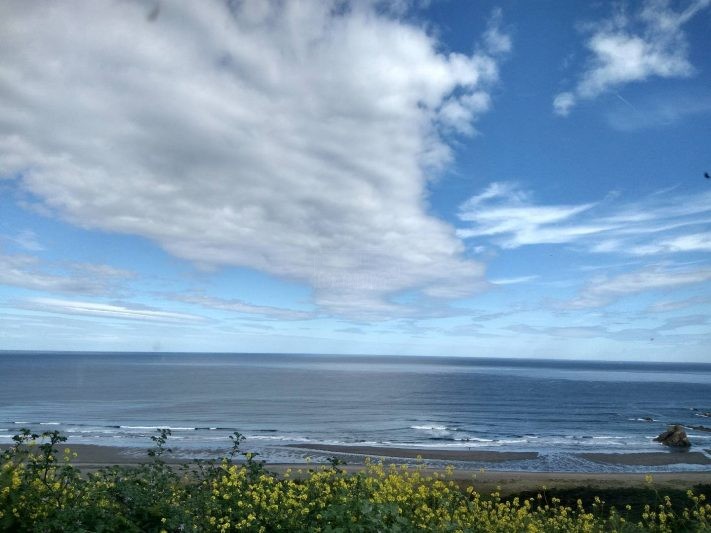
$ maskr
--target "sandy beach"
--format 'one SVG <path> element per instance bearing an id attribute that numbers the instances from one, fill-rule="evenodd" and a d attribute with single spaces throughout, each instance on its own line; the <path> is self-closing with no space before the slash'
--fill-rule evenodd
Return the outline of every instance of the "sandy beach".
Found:
<path id="1" fill-rule="evenodd" d="M 472 470 L 456 470 L 456 463 L 452 477 L 462 485 L 472 485 L 477 491 L 487 493 L 498 489 L 503 495 L 526 491 L 540 490 L 544 485 L 548 489 L 565 489 L 581 487 L 603 490 L 614 488 L 639 488 L 648 485 L 645 473 L 536 472 Z M 504 452 L 469 450 L 448 451 L 444 450 L 389 448 L 358 446 L 299 445 L 299 449 L 330 454 L 337 452 L 347 455 L 378 458 L 392 458 L 415 459 L 418 455 L 425 459 L 447 461 L 484 461 L 494 463 L 537 457 L 535 452 Z M 83 470 L 92 470 L 110 465 L 131 466 L 151 461 L 144 448 L 128 448 L 73 444 L 69 448 L 78 455 L 71 463 Z M 679 463 L 702 465 L 711 463 L 701 452 L 678 453 L 670 452 L 650 453 L 608 454 L 583 454 L 587 459 L 612 464 L 624 464 L 642 466 L 655 466 Z M 652 475 L 653 483 L 656 488 L 685 489 L 704 484 L 711 484 L 711 471 L 705 472 L 657 472 Z M 305 472 L 317 466 L 304 463 L 274 464 L 268 463 L 267 469 L 276 473 L 282 473 L 288 469 Z M 185 464 L 189 459 L 177 459 L 168 455 L 163 458 L 168 464 Z M 350 472 L 357 472 L 363 468 L 363 464 L 351 463 L 342 468 Z M 424 473 L 433 473 L 436 469 L 422 468 Z"/>
<path id="2" fill-rule="evenodd" d="M 443 450 L 439 449 L 315 444 L 289 444 L 285 448 L 304 451 L 304 462 L 292 461 L 296 465 L 307 464 L 306 456 L 328 457 L 332 456 L 347 457 L 350 464 L 362 464 L 366 458 L 379 459 L 402 459 L 410 461 L 419 459 L 433 461 L 504 463 L 538 458 L 538 452 L 515 452 L 480 450 Z M 653 467 L 678 464 L 697 465 L 711 465 L 711 458 L 699 451 L 680 452 L 666 451 L 635 453 L 581 453 L 576 455 L 584 459 L 604 464 Z M 72 462 L 77 465 L 139 464 L 151 461 L 147 454 L 147 448 L 131 447 L 115 447 L 84 444 L 69 444 L 58 449 L 69 448 L 78 455 Z M 175 453 L 164 456 L 166 462 L 177 464 L 192 461 L 189 450 L 174 448 Z M 215 457 L 219 457 L 224 451 L 215 450 Z M 1 445 L 0 450 L 9 446 Z M 711 470 L 706 474 L 711 475 Z"/>
<path id="3" fill-rule="evenodd" d="M 660 466 L 676 464 L 711 465 L 711 460 L 707 456 L 700 452 L 677 452 L 672 451 L 668 452 L 634 453 L 587 453 L 577 454 L 582 458 L 599 463 L 638 466 Z"/>
<path id="4" fill-rule="evenodd" d="M 364 456 L 409 459 L 421 458 L 431 460 L 454 461 L 499 462 L 506 462 L 520 460 L 534 459 L 538 457 L 538 452 L 506 452 L 475 450 L 444 450 L 430 449 L 364 446 L 326 445 L 316 444 L 296 444 L 289 447 L 312 451 Z"/>
<path id="5" fill-rule="evenodd" d="M 365 456 L 377 458 L 389 458 L 412 459 L 419 457 L 426 460 L 432 460 L 466 462 L 480 462 L 503 463 L 513 461 L 533 459 L 539 457 L 537 452 L 507 452 L 476 450 L 443 450 L 429 449 L 363 446 L 324 445 L 318 444 L 288 445 L 295 448 L 317 452 L 325 452 L 353 456 Z M 599 463 L 634 466 L 661 466 L 677 464 L 704 465 L 711 465 L 711 459 L 701 452 L 684 452 L 666 450 L 657 452 L 635 453 L 581 453 L 575 455 L 581 458 Z"/>

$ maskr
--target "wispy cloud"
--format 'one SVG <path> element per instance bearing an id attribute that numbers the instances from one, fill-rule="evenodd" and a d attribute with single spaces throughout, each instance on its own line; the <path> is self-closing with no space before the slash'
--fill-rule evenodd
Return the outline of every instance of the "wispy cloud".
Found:
<path id="1" fill-rule="evenodd" d="M 486 239 L 504 249 L 511 249 L 529 245 L 560 243 L 574 244 L 587 252 L 620 254 L 632 256 L 648 256 L 711 251 L 711 234 L 707 229 L 711 219 L 711 191 L 693 195 L 661 191 L 631 202 L 624 202 L 619 196 L 613 195 L 598 202 L 575 205 L 548 205 L 536 203 L 532 194 L 512 183 L 492 183 L 480 194 L 473 197 L 460 207 L 459 219 L 471 225 L 456 230 L 459 237 L 477 242 Z"/>
<path id="2" fill-rule="evenodd" d="M 422 201 L 427 181 L 451 161 L 450 133 L 471 133 L 476 119 L 489 108 L 502 56 L 512 47 L 496 13 L 475 50 L 446 53 L 434 35 L 371 2 L 322 1 L 164 2 L 156 20 L 147 20 L 152 7 L 140 2 L 68 1 L 48 3 L 3 2 L 0 19 L 2 76 L 0 82 L 3 119 L 0 123 L 0 178 L 18 178 L 22 186 L 59 217 L 84 227 L 142 236 L 157 243 L 173 255 L 208 267 L 243 266 L 309 285 L 320 308 L 342 315 L 372 314 L 393 309 L 392 294 L 417 290 L 430 297 L 453 298 L 471 294 L 484 282 L 483 265 L 466 257 L 452 227 L 428 213 Z"/>
<path id="3" fill-rule="evenodd" d="M 107 294 L 115 290 L 122 281 L 133 277 L 132 273 L 105 265 L 81 263 L 55 264 L 47 264 L 32 256 L 24 254 L 4 254 L 0 251 L 0 285 L 6 285 L 41 291 L 93 295 L 100 295 Z"/>
<path id="4" fill-rule="evenodd" d="M 612 18 L 586 26 L 591 34 L 585 44 L 590 52 L 588 63 L 574 89 L 560 93 L 553 100 L 554 112 L 566 117 L 579 100 L 590 100 L 606 92 L 632 82 L 640 82 L 652 77 L 673 78 L 690 76 L 695 71 L 688 58 L 688 42 L 683 28 L 688 21 L 711 4 L 711 0 L 693 0 L 681 11 L 672 10 L 669 0 L 648 0 L 643 2 L 639 10 L 631 13 L 619 9 Z"/>
<path id="5" fill-rule="evenodd" d="M 605 328 L 596 326 L 574 326 L 552 327 L 539 327 L 522 324 L 515 324 L 506 328 L 510 331 L 521 334 L 546 335 L 554 337 L 586 339 L 607 336 L 608 332 Z"/>
<path id="6" fill-rule="evenodd" d="M 528 244 L 555 243 L 571 242 L 581 236 L 600 232 L 608 227 L 597 225 L 567 225 L 563 223 L 592 208 L 594 204 L 586 204 L 574 206 L 558 205 L 534 205 L 528 193 L 513 183 L 495 182 L 488 186 L 484 192 L 471 198 L 460 207 L 459 219 L 463 221 L 472 223 L 472 227 L 458 229 L 456 234 L 462 238 L 483 237 L 498 237 L 496 243 L 503 248 L 514 248 Z"/>
<path id="7" fill-rule="evenodd" d="M 688 117 L 695 115 L 706 115 L 711 114 L 711 97 L 707 94 L 676 94 L 665 97 L 658 96 L 645 98 L 640 102 L 636 102 L 634 106 L 622 105 L 614 107 L 607 111 L 605 115 L 606 121 L 612 128 L 622 131 L 635 131 L 647 128 L 663 127 L 676 124 Z"/>
<path id="8" fill-rule="evenodd" d="M 228 299 L 196 294 L 190 294 L 186 295 L 172 295 L 171 298 L 175 300 L 212 309 L 233 313 L 251 315 L 278 320 L 305 320 L 318 317 L 315 313 L 270 306 L 253 305 L 238 299 Z"/>
<path id="9" fill-rule="evenodd" d="M 633 328 L 605 325 L 583 326 L 531 326 L 523 324 L 514 324 L 505 329 L 519 333 L 530 335 L 547 335 L 554 337 L 580 339 L 603 338 L 628 340 L 647 339 L 653 340 L 661 336 L 672 332 L 681 334 L 677 330 L 707 325 L 711 320 L 707 315 L 686 315 L 668 319 L 655 325 L 644 328 Z"/>
<path id="10" fill-rule="evenodd" d="M 666 290 L 688 285 L 701 283 L 711 280 L 711 267 L 705 267 L 691 270 L 687 269 L 656 267 L 627 273 L 612 277 L 604 276 L 597 277 L 587 284 L 576 298 L 561 304 L 562 308 L 577 309 L 603 307 L 623 297 L 652 290 Z"/>
<path id="11" fill-rule="evenodd" d="M 660 301 L 653 304 L 646 310 L 653 313 L 664 313 L 692 307 L 711 304 L 711 295 L 704 296 L 704 295 L 681 299 Z"/>
<path id="12" fill-rule="evenodd" d="M 490 280 L 490 283 L 497 285 L 510 285 L 526 283 L 533 281 L 540 277 L 537 275 L 530 275 L 526 276 L 522 276 L 510 278 L 499 278 Z"/>
<path id="13" fill-rule="evenodd" d="M 110 304 L 82 301 L 47 298 L 31 298 L 15 302 L 15 307 L 38 311 L 74 315 L 82 315 L 102 318 L 125 319 L 145 321 L 174 322 L 199 322 L 205 319 L 196 315 L 165 311 L 146 306 Z"/>
<path id="14" fill-rule="evenodd" d="M 43 251 L 45 248 L 39 241 L 36 233 L 29 229 L 24 229 L 16 234 L 10 235 L 0 236 L 0 238 L 10 242 L 15 245 L 24 250 L 32 252 Z"/>
<path id="15" fill-rule="evenodd" d="M 635 246 L 628 251 L 635 255 L 653 255 L 661 253 L 692 252 L 711 252 L 711 232 L 705 232 L 678 236 L 673 238 L 663 239 L 658 242 Z"/>
<path id="16" fill-rule="evenodd" d="M 705 315 L 686 315 L 667 320 L 648 327 L 623 327 L 599 324 L 590 326 L 533 326 L 525 324 L 513 324 L 505 329 L 523 335 L 532 335 L 557 339 L 600 339 L 637 342 L 642 341 L 659 344 L 670 345 L 696 344 L 703 341 L 704 337 L 699 328 L 709 323 L 709 318 Z"/>

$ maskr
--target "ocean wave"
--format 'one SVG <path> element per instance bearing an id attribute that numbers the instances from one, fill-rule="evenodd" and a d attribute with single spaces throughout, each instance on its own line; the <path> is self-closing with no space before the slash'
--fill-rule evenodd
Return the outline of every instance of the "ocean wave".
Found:
<path id="1" fill-rule="evenodd" d="M 411 429 L 430 431 L 446 431 L 449 429 L 447 426 L 441 425 L 412 425 L 414 426 L 410 426 L 410 430 Z"/>
<path id="2" fill-rule="evenodd" d="M 185 427 L 163 426 L 134 426 L 122 425 L 118 427 L 121 429 L 152 430 L 167 429 L 173 431 L 194 431 L 197 429 L 194 427 Z"/>
<path id="3" fill-rule="evenodd" d="M 447 441 L 449 442 L 427 443 L 429 442 L 406 443 L 391 443 L 388 445 L 398 448 L 411 448 L 418 449 L 416 448 L 438 449 L 442 448 L 447 449 L 458 449 L 479 448 L 500 447 L 501 444 L 494 442 L 479 442 L 471 441 L 473 442 L 457 441 Z M 386 443 L 380 443 L 383 445 Z"/>
<path id="4" fill-rule="evenodd" d="M 290 441 L 301 442 L 312 442 L 312 439 L 305 437 L 284 436 L 280 435 L 247 435 L 246 439 L 252 440 L 275 441 L 279 441 L 286 442 Z"/>

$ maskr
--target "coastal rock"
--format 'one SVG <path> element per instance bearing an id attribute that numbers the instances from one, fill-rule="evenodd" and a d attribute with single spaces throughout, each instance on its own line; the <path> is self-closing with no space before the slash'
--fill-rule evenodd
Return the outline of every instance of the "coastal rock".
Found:
<path id="1" fill-rule="evenodd" d="M 688 438 L 683 426 L 679 425 L 670 425 L 665 432 L 662 433 L 657 437 L 654 440 L 668 446 L 688 448 L 691 444 Z"/>

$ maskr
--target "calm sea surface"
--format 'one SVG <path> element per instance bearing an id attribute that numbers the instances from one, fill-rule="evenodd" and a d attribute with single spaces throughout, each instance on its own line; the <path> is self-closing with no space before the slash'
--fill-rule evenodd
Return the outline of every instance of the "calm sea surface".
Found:
<path id="1" fill-rule="evenodd" d="M 228 435 L 237 429 L 248 437 L 246 448 L 260 452 L 268 460 L 292 460 L 302 453 L 282 446 L 291 443 L 353 443 L 377 445 L 540 452 L 542 458 L 507 466 L 510 470 L 610 470 L 624 467 L 600 467 L 575 457 L 578 452 L 619 452 L 662 451 L 662 446 L 650 440 L 669 423 L 711 427 L 711 419 L 702 415 L 711 410 L 711 364 L 604 363 L 434 357 L 362 357 L 243 354 L 141 354 L 0 352 L 0 443 L 9 441 L 20 426 L 40 431 L 57 428 L 69 436 L 69 442 L 146 448 L 156 427 L 171 427 L 174 446 L 196 450 L 228 448 Z M 711 432 L 688 431 L 695 451 L 711 450 Z M 673 465 L 662 470 L 710 469 L 691 465 Z"/>

